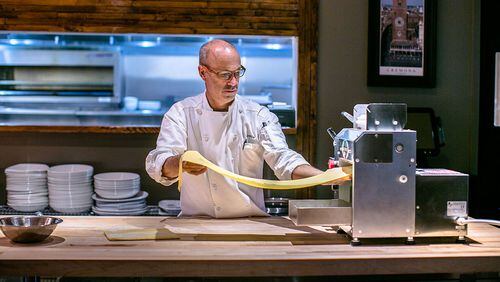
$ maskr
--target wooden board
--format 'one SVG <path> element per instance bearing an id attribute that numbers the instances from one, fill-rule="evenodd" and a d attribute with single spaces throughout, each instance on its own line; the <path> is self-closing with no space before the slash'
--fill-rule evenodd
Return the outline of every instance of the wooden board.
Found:
<path id="1" fill-rule="evenodd" d="M 0 235 L 0 273 L 5 276 L 19 275 L 66 276 L 121 276 L 130 277 L 183 276 L 187 277 L 260 276 L 347 275 L 372 274 L 464 273 L 500 271 L 500 229 L 484 224 L 471 224 L 469 237 L 473 240 L 469 245 L 456 244 L 450 241 L 434 240 L 418 241 L 416 246 L 407 246 L 402 242 L 377 242 L 357 247 L 350 246 L 346 237 L 334 234 L 328 227 L 297 227 L 287 219 L 279 217 L 218 220 L 214 219 L 188 219 L 153 217 L 63 217 L 64 221 L 49 239 L 41 243 L 24 245 L 12 243 Z M 108 241 L 104 235 L 105 230 L 153 229 L 166 227 L 173 231 L 185 234 L 205 234 L 210 238 L 195 238 L 180 240 Z M 242 240 L 248 234 L 268 236 L 291 236 L 296 239 L 270 240 L 250 236 Z M 220 237 L 213 239 L 221 234 L 232 234 L 240 240 L 226 240 Z"/>
<path id="2" fill-rule="evenodd" d="M 163 240 L 205 241 L 287 241 L 294 245 L 305 244 L 343 244 L 348 243 L 347 238 L 330 232 L 323 232 L 312 229 L 308 232 L 306 227 L 303 230 L 272 225 L 254 220 L 243 219 L 229 220 L 189 219 L 179 220 L 175 219 L 164 220 L 165 225 L 161 228 L 134 228 L 130 229 L 118 228 L 104 230 L 106 238 L 111 241 Z"/>

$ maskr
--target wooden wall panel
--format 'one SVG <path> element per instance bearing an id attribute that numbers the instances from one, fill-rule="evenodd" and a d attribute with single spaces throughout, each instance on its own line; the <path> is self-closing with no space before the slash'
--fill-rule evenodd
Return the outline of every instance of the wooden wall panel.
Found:
<path id="1" fill-rule="evenodd" d="M 0 6 L 1 29 L 8 30 L 94 32 L 146 33 L 154 32 L 158 33 L 249 34 L 274 35 L 296 35 L 299 28 L 299 5 L 298 0 L 266 1 L 172 1 L 161 0 L 153 1 L 110 0 L 2 0 Z"/>
<path id="2" fill-rule="evenodd" d="M 317 19 L 318 1 L 300 1 L 299 14 L 299 19 L 300 23 L 299 28 L 299 71 L 298 78 L 299 82 L 298 111 L 297 146 L 303 155 L 308 157 L 310 162 L 314 163 L 316 140 L 316 107 L 317 85 L 317 52 L 318 32 Z M 297 190 L 298 198 L 315 198 L 315 188 Z"/>
<path id="3" fill-rule="evenodd" d="M 306 159 L 313 163 L 315 154 L 317 77 L 316 73 L 317 55 L 317 18 L 318 0 L 244 0 L 178 1 L 158 0 L 152 1 L 130 0 L 1 0 L 0 5 L 0 26 L 1 30 L 20 31 L 118 33 L 189 34 L 221 34 L 297 36 L 299 45 L 298 102 L 297 114 L 298 118 L 296 148 Z M 311 197 L 313 192 L 309 190 L 302 197 Z"/>

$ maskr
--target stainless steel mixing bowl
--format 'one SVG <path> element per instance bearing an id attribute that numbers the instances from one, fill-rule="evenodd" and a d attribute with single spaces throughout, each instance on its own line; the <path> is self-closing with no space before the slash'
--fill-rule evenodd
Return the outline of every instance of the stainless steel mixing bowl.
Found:
<path id="1" fill-rule="evenodd" d="M 22 243 L 26 243 L 39 242 L 44 240 L 52 233 L 59 223 L 63 222 L 63 220 L 59 218 L 46 216 L 17 216 L 13 217 L 8 217 L 0 218 L 0 228 L 7 238 L 15 242 Z"/>

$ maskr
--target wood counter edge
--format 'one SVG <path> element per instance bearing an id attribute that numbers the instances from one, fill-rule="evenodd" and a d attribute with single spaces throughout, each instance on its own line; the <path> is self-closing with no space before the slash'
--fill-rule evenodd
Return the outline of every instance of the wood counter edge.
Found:
<path id="1" fill-rule="evenodd" d="M 454 274 L 477 273 L 500 272 L 500 256 L 494 257 L 486 257 L 449 257 L 405 258 L 328 259 L 254 260 L 171 260 L 154 260 L 148 261 L 138 260 L 52 260 L 48 261 L 38 260 L 0 260 L 0 274 L 5 275 L 44 276 L 89 277 L 209 277 L 296 276 L 325 276 L 348 275 L 382 275 L 405 274 Z"/>

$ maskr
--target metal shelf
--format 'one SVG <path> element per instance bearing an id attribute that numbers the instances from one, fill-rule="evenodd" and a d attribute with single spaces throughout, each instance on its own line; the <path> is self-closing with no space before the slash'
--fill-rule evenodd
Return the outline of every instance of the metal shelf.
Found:
<path id="1" fill-rule="evenodd" d="M 54 216 L 100 216 L 89 210 L 88 212 L 76 213 L 63 213 L 55 211 L 52 208 L 48 207 L 41 211 L 43 215 Z M 0 205 L 0 215 L 28 215 L 26 216 L 33 215 L 37 215 L 37 212 L 23 212 L 17 211 L 13 209 L 6 205 Z M 169 213 L 162 211 L 160 212 L 160 208 L 157 206 L 151 205 L 153 206 L 148 206 L 148 211 L 140 216 L 177 216 L 177 213 Z"/>

